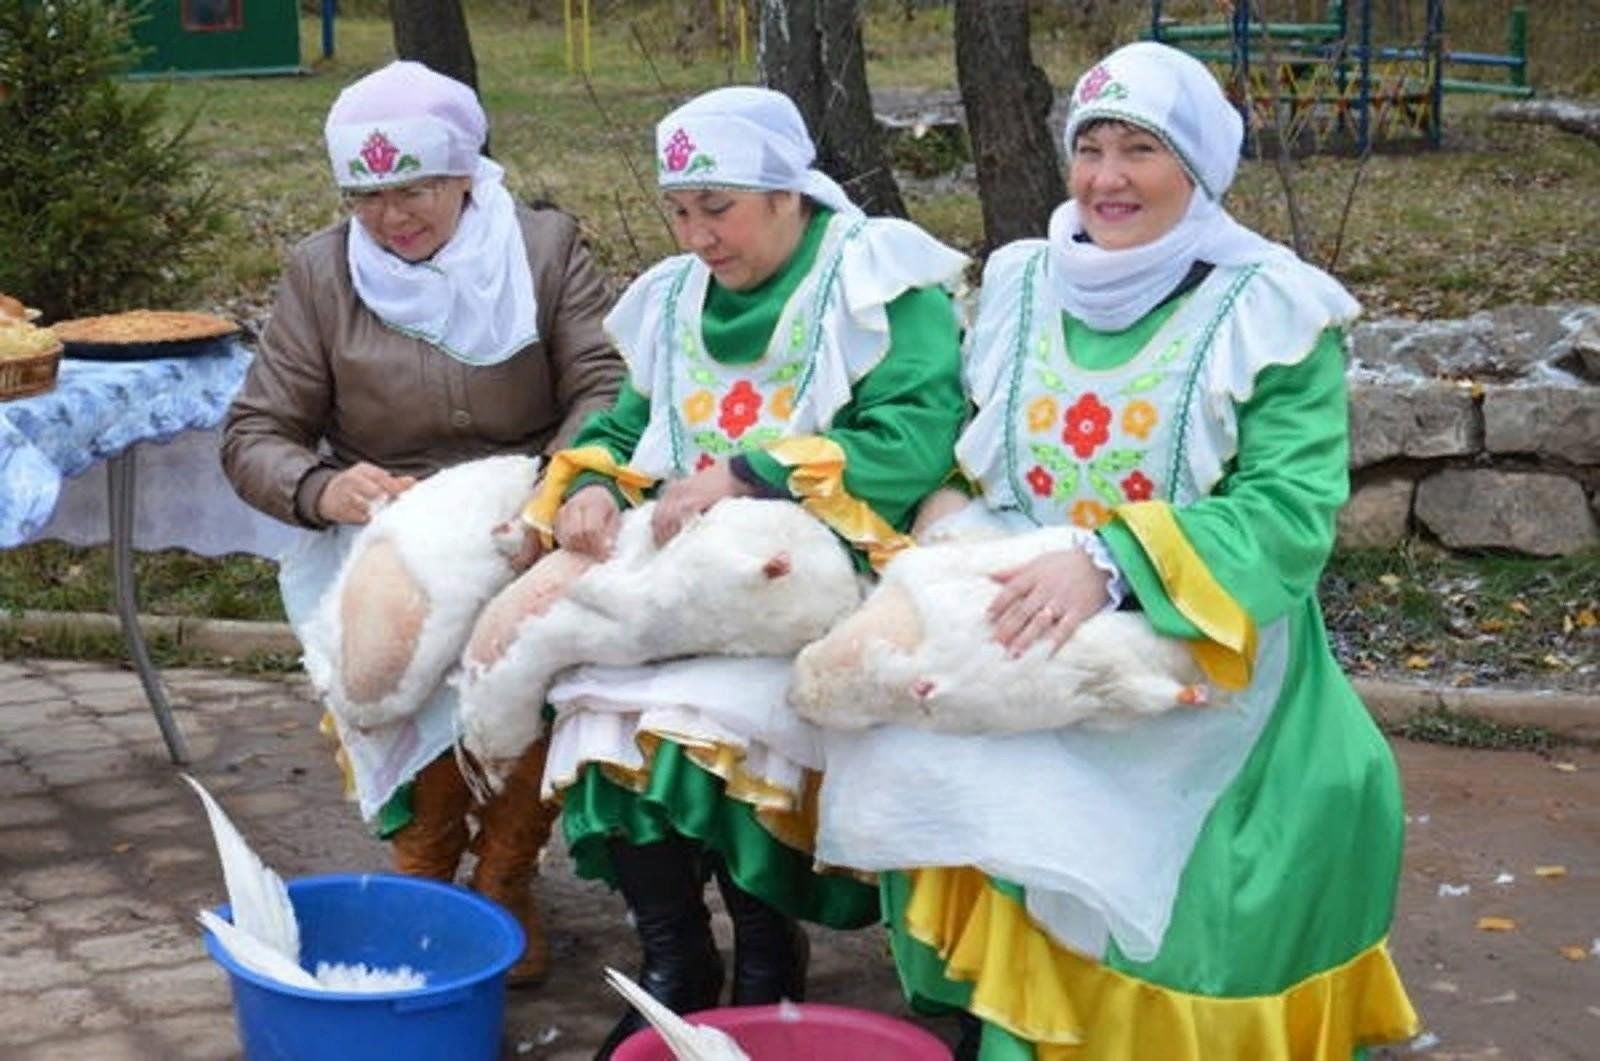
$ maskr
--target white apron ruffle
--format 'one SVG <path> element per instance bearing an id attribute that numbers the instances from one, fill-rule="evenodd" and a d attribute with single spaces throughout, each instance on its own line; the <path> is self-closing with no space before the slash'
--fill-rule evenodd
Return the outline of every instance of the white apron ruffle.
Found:
<path id="1" fill-rule="evenodd" d="M 805 369 L 783 434 L 793 436 L 826 431 L 836 412 L 850 402 L 854 384 L 873 369 L 887 353 L 891 340 L 887 305 L 909 290 L 940 285 L 952 291 L 959 285 L 967 258 L 904 220 L 836 214 L 830 219 L 813 267 L 783 308 L 765 357 L 783 356 L 798 325 L 806 335 Z M 676 255 L 653 266 L 630 285 L 603 324 L 627 363 L 631 386 L 651 399 L 651 416 L 630 459 L 630 466 L 658 478 L 686 474 L 689 469 L 675 466 L 670 402 L 663 397 L 684 389 L 684 345 L 701 342 L 701 315 L 711 278 L 710 270 L 693 255 Z"/>
<path id="2" fill-rule="evenodd" d="M 798 797 L 804 790 L 805 772 L 822 768 L 821 737 L 817 728 L 798 718 L 786 701 L 794 663 L 790 657 L 701 657 L 639 666 L 587 665 L 573 669 L 554 685 L 548 697 L 557 714 L 548 751 L 543 792 L 546 799 L 575 782 L 586 763 L 610 764 L 632 772 L 646 767 L 639 737 L 647 733 L 694 748 L 729 747 L 738 751 L 741 771 L 764 786 Z"/>
<path id="3" fill-rule="evenodd" d="M 1269 366 L 1297 364 L 1309 355 L 1325 329 L 1350 325 L 1360 313 L 1359 304 L 1331 276 L 1285 252 L 1252 265 L 1215 268 L 1147 345 L 1159 349 L 1178 336 L 1194 336 L 1206 346 L 1182 444 L 1185 457 L 1182 480 L 1174 485 L 1179 502 L 1208 495 L 1237 451 L 1237 406 L 1253 396 L 1256 376 Z M 1050 277 L 1046 240 L 1021 240 L 997 251 L 986 266 L 980 308 L 965 344 L 964 384 L 980 410 L 957 443 L 957 459 L 968 478 L 984 484 L 986 498 L 995 507 L 1010 508 L 1021 505 L 1005 471 L 1006 439 L 1015 426 L 1006 417 L 1006 397 L 1017 355 L 1032 356 L 1041 342 L 1060 347 L 1063 309 Z"/>

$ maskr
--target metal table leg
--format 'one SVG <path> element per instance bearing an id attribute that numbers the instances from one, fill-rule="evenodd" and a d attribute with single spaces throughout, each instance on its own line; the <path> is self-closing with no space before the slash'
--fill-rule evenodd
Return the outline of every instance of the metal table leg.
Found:
<path id="1" fill-rule="evenodd" d="M 109 513 L 115 605 L 123 638 L 140 679 L 173 763 L 186 764 L 189 758 L 184 739 L 174 719 L 158 674 L 152 662 L 137 618 L 137 601 L 132 563 L 132 535 L 136 489 L 136 444 L 109 460 L 107 467 Z"/>

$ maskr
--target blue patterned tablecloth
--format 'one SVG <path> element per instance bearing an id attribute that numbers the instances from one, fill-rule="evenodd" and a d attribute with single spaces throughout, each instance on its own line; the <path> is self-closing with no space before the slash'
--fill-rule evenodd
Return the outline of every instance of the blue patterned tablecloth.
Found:
<path id="1" fill-rule="evenodd" d="M 42 395 L 0 402 L 0 549 L 18 545 L 34 537 L 52 516 L 64 480 L 143 441 L 165 442 L 181 432 L 216 426 L 242 382 L 251 354 L 241 344 L 231 340 L 216 343 L 216 351 L 190 357 L 129 362 L 62 361 L 56 388 Z"/>

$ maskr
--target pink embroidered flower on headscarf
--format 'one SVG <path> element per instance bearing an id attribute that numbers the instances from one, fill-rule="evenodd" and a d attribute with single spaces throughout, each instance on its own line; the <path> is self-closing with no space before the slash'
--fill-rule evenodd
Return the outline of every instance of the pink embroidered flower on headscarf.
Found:
<path id="1" fill-rule="evenodd" d="M 363 143 L 360 154 L 370 172 L 375 176 L 383 176 L 391 171 L 399 154 L 398 150 L 382 131 L 374 131 Z"/>
<path id="2" fill-rule="evenodd" d="M 696 147 L 683 129 L 679 128 L 668 141 L 663 153 L 665 165 L 668 172 L 677 173 L 685 169 Z"/>
<path id="3" fill-rule="evenodd" d="M 1079 102 L 1088 102 L 1098 98 L 1102 90 L 1111 80 L 1112 76 L 1108 68 L 1103 63 L 1096 66 L 1085 76 L 1079 91 Z"/>

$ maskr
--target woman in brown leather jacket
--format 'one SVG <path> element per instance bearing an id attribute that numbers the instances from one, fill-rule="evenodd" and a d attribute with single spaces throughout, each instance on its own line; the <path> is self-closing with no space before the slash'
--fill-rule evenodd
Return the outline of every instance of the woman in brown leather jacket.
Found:
<path id="1" fill-rule="evenodd" d="M 502 184 L 503 170 L 479 153 L 488 133 L 485 114 L 471 89 L 415 63 L 399 61 L 350 85 L 331 108 L 325 131 L 330 160 L 351 216 L 301 242 L 290 257 L 260 349 L 226 420 L 222 456 L 226 474 L 247 503 L 281 520 L 321 532 L 282 560 L 280 579 L 291 622 L 308 618 L 372 506 L 450 464 L 496 454 L 541 454 L 565 447 L 587 415 L 611 405 L 622 367 L 600 326 L 611 299 L 572 218 L 558 211 L 517 205 Z M 451 881 L 469 842 L 469 813 L 478 819 L 472 887 L 513 911 L 527 932 L 528 948 L 511 975 L 514 982 L 541 979 L 548 957 L 532 900 L 531 879 L 555 812 L 537 799 L 545 752 L 543 741 L 531 748 L 499 796 L 476 805 L 447 749 L 454 692 L 443 688 L 426 708 L 412 782 L 388 793 L 363 792 L 363 812 L 392 844 L 398 870 Z M 520 560 L 530 563 L 536 546 L 531 538 Z"/>

